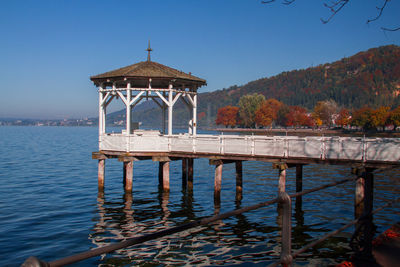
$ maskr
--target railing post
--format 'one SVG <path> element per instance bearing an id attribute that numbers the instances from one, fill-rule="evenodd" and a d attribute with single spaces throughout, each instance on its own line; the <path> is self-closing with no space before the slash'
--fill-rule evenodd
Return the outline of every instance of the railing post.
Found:
<path id="1" fill-rule="evenodd" d="M 283 209 L 282 226 L 282 239 L 281 258 L 281 262 L 282 266 L 291 266 L 293 258 L 291 254 L 291 200 L 290 196 L 285 192 L 281 192 L 280 194 L 279 192 L 279 205 L 280 203 Z"/>

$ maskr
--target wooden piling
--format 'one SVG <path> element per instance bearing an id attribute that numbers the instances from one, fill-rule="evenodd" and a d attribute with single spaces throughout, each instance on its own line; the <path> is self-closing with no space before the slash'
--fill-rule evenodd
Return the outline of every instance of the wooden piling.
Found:
<path id="1" fill-rule="evenodd" d="M 159 185 L 161 186 L 163 182 L 163 166 L 162 162 L 159 162 L 158 175 Z"/>
<path id="2" fill-rule="evenodd" d="M 302 188 L 303 182 L 302 184 L 303 176 L 303 165 L 301 164 L 296 164 L 296 192 L 300 192 L 303 190 Z M 298 196 L 297 198 L 296 196 L 296 201 L 295 203 L 296 209 L 300 209 L 301 211 L 302 201 L 302 196 Z"/>
<path id="3" fill-rule="evenodd" d="M 124 175 L 125 173 L 124 181 L 124 185 L 125 191 L 129 191 L 128 192 L 132 191 L 132 187 L 133 173 L 133 161 L 127 161 L 129 162 L 124 162 Z"/>
<path id="4" fill-rule="evenodd" d="M 104 186 L 105 170 L 105 159 L 99 159 L 98 162 L 98 187 L 100 191 L 104 190 Z"/>
<path id="5" fill-rule="evenodd" d="M 223 162 L 221 161 L 216 161 L 212 164 L 214 165 L 215 163 L 215 170 L 214 189 L 214 201 L 220 202 L 220 197 L 222 178 L 222 172 Z"/>
<path id="6" fill-rule="evenodd" d="M 183 190 L 186 190 L 187 186 L 187 174 L 188 170 L 187 165 L 188 159 L 186 158 L 182 158 L 182 186 Z"/>
<path id="7" fill-rule="evenodd" d="M 296 164 L 296 192 L 300 192 L 302 191 L 302 187 L 303 171 L 303 165 L 301 164 Z"/>
<path id="8" fill-rule="evenodd" d="M 163 167 L 162 170 L 163 170 L 162 185 L 164 191 L 169 191 L 170 189 L 169 177 L 170 169 L 170 162 L 168 161 L 164 162 L 162 162 Z"/>
<path id="9" fill-rule="evenodd" d="M 188 158 L 187 161 L 187 169 L 188 167 L 187 178 L 188 182 L 187 184 L 188 190 L 193 191 L 193 171 L 194 159 L 192 158 Z"/>
<path id="10" fill-rule="evenodd" d="M 235 162 L 236 176 L 236 195 L 235 199 L 238 201 L 242 200 L 242 194 L 243 178 L 242 165 L 242 161 L 237 161 Z"/>

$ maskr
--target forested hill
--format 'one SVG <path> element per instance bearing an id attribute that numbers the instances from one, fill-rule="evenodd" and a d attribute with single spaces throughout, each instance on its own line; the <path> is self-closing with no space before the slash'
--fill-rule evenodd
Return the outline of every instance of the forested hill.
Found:
<path id="1" fill-rule="evenodd" d="M 204 126 L 214 123 L 218 108 L 228 105 L 237 105 L 240 97 L 247 94 L 258 93 L 262 94 L 267 98 L 274 98 L 288 105 L 299 105 L 311 110 L 318 101 L 332 99 L 342 106 L 350 109 L 357 108 L 367 105 L 372 107 L 381 106 L 394 106 L 400 104 L 400 46 L 390 45 L 371 49 L 338 61 L 304 69 L 285 72 L 275 76 L 250 82 L 242 86 L 233 86 L 229 88 L 212 92 L 199 94 L 199 125 Z M 186 121 L 186 107 L 182 104 L 177 104 L 175 122 Z M 152 111 L 148 110 L 134 113 L 133 117 L 146 124 Z M 150 116 L 157 120 L 160 116 Z M 147 122 L 152 124 L 157 122 L 152 120 Z"/>

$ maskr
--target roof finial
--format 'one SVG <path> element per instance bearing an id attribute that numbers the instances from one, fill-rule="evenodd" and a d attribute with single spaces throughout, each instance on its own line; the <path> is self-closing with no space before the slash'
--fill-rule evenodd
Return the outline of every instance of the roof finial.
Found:
<path id="1" fill-rule="evenodd" d="M 145 50 L 148 51 L 147 61 L 151 61 L 151 59 L 150 54 L 152 50 L 150 46 L 150 39 L 148 43 L 148 48 Z"/>

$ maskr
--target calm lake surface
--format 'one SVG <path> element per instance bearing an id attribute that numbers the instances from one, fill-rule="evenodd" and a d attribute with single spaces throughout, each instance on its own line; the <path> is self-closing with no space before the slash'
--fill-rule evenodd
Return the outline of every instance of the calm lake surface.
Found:
<path id="1" fill-rule="evenodd" d="M 133 194 L 124 194 L 122 182 L 122 163 L 115 160 L 106 160 L 106 180 L 104 193 L 97 193 L 97 161 L 91 159 L 91 152 L 98 150 L 98 128 L 38 127 L 0 127 L 0 266 L 19 266 L 30 256 L 35 256 L 46 261 L 50 261 L 119 241 L 140 234 L 149 233 L 177 225 L 192 220 L 246 206 L 274 198 L 277 192 L 278 174 L 269 163 L 243 162 L 243 201 L 235 203 L 235 181 L 234 164 L 224 164 L 220 206 L 215 206 L 213 199 L 214 167 L 209 165 L 207 159 L 197 159 L 194 163 L 194 193 L 182 192 L 181 161 L 171 162 L 170 194 L 162 194 L 158 188 L 158 163 L 150 161 L 134 162 Z M 165 238 L 83 261 L 74 266 L 131 266 L 196 265 L 201 266 L 226 265 L 264 266 L 278 259 L 280 250 L 280 230 L 277 209 L 275 205 L 223 220 L 206 227 L 201 227 Z M 353 219 L 354 182 L 348 183 L 304 196 L 302 208 L 293 206 L 293 248 L 297 249 L 324 233 L 338 228 Z M 296 265 L 324 266 L 340 262 L 349 258 L 351 250 L 348 244 L 354 227 L 337 235 L 296 260 Z M 338 166 L 308 165 L 303 168 L 303 190 L 351 176 L 349 166 Z M 375 208 L 400 195 L 400 170 L 389 170 L 375 175 Z M 373 217 L 379 234 L 400 219 L 399 206 L 386 209 Z M 287 192 L 295 192 L 295 169 L 288 169 Z"/>

